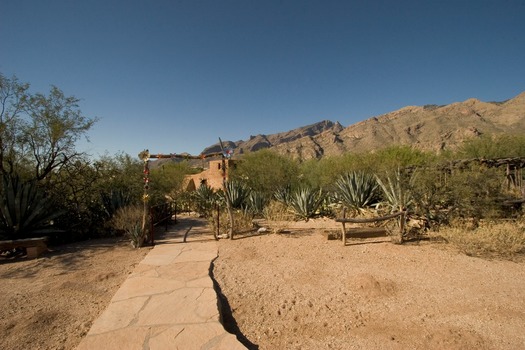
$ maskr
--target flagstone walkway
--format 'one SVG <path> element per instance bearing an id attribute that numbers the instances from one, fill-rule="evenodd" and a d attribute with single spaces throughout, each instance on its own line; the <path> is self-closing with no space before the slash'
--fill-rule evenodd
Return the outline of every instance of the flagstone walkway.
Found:
<path id="1" fill-rule="evenodd" d="M 109 305 L 94 323 L 76 350 L 106 349 L 147 350 L 175 349 L 190 350 L 223 349 L 227 350 L 246 349 L 237 339 L 235 335 L 226 332 L 220 321 L 217 298 L 210 275 L 211 261 L 216 258 L 218 253 L 217 243 L 203 221 L 195 218 L 184 217 L 178 219 L 178 223 L 163 235 L 163 239 L 156 241 L 156 245 L 121 286 L 112 299 Z M 190 230 L 186 244 L 182 242 L 184 235 Z"/>

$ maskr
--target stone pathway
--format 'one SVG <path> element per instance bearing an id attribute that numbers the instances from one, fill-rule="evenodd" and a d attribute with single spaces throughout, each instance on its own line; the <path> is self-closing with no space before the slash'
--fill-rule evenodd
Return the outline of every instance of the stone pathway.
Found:
<path id="1" fill-rule="evenodd" d="M 199 350 L 218 349 L 230 350 L 247 349 L 237 340 L 235 335 L 226 332 L 220 321 L 217 298 L 209 272 L 212 260 L 217 257 L 217 243 L 203 221 L 195 218 L 184 217 L 179 219 L 177 225 L 163 235 L 163 240 L 156 240 L 156 245 L 121 286 L 106 309 L 93 324 L 89 332 L 76 349 L 81 350 L 104 349 L 148 350 L 163 349 Z M 182 243 L 184 235 L 190 230 L 186 243 Z"/>

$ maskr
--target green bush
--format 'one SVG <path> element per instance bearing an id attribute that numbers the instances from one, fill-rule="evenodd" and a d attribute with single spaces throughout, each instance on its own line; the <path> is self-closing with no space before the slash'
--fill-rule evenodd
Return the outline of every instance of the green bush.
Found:
<path id="1" fill-rule="evenodd" d="M 269 197 L 278 189 L 284 187 L 296 184 L 298 182 L 299 166 L 297 161 L 285 156 L 281 155 L 274 151 L 265 149 L 255 152 L 246 154 L 234 169 L 232 169 L 231 178 L 242 182 L 251 189 Z"/>
<path id="2" fill-rule="evenodd" d="M 448 204 L 451 219 L 455 217 L 466 218 L 475 218 L 477 219 L 502 217 L 504 213 L 501 210 L 500 200 L 502 196 L 502 183 L 504 179 L 501 172 L 495 168 L 487 168 L 475 166 L 471 166 L 464 169 L 458 169 L 453 171 L 451 175 L 447 178 L 446 187 L 445 200 Z"/>

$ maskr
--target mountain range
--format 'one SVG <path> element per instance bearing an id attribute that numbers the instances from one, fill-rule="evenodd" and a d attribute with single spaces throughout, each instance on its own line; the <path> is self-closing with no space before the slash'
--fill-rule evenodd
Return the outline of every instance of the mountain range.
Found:
<path id="1" fill-rule="evenodd" d="M 233 150 L 236 156 L 268 148 L 276 151 L 281 154 L 304 160 L 339 155 L 348 152 L 365 152 L 395 145 L 408 145 L 423 150 L 439 152 L 445 150 L 454 150 L 466 140 L 484 135 L 507 134 L 525 134 L 525 91 L 514 98 L 501 102 L 483 102 L 474 98 L 446 105 L 407 106 L 398 110 L 368 119 L 346 127 L 337 122 L 325 120 L 285 132 L 268 135 L 260 134 L 241 141 L 223 141 L 223 146 Z M 221 151 L 220 144 L 218 143 L 204 149 L 202 153 L 207 154 Z"/>

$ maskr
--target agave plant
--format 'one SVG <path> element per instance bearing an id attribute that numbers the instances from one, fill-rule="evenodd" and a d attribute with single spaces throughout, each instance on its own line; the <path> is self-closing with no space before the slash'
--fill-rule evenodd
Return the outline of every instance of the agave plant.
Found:
<path id="1" fill-rule="evenodd" d="M 307 187 L 302 187 L 292 192 L 290 196 L 290 200 L 289 204 L 298 218 L 308 221 L 308 219 L 313 217 L 317 212 L 325 197 L 324 193 L 320 190 Z"/>
<path id="2" fill-rule="evenodd" d="M 228 197 L 224 199 L 228 199 L 232 209 L 242 209 L 246 206 L 246 202 L 250 192 L 249 188 L 243 184 L 239 182 L 235 181 L 227 181 L 225 184 L 225 190 L 223 193 L 223 195 Z"/>
<path id="3" fill-rule="evenodd" d="M 217 194 L 213 190 L 210 186 L 206 185 L 201 185 L 198 189 L 193 192 L 193 197 L 195 201 L 197 211 L 202 214 L 209 216 L 211 211 L 217 202 L 218 198 Z"/>
<path id="4" fill-rule="evenodd" d="M 268 201 L 267 197 L 262 194 L 262 193 L 255 191 L 251 190 L 246 200 L 246 211 L 250 213 L 255 215 L 262 214 L 266 205 L 267 205 Z"/>
<path id="5" fill-rule="evenodd" d="M 409 209 L 414 203 L 414 198 L 412 192 L 412 187 L 415 176 L 404 173 L 398 170 L 393 174 L 386 175 L 386 181 L 383 181 L 380 177 L 376 176 L 376 179 L 383 192 L 385 202 L 389 207 L 391 212 L 394 212 Z"/>
<path id="6" fill-rule="evenodd" d="M 278 201 L 286 205 L 289 205 L 291 197 L 292 191 L 290 186 L 286 186 L 277 190 L 274 194 L 274 198 Z"/>
<path id="7" fill-rule="evenodd" d="M 116 212 L 120 208 L 130 205 L 131 201 L 131 197 L 130 194 L 122 190 L 113 190 L 108 193 L 101 193 L 101 198 L 103 203 L 104 209 L 108 217 L 112 217 Z"/>
<path id="8" fill-rule="evenodd" d="M 363 172 L 351 172 L 345 174 L 338 178 L 335 184 L 336 186 L 335 194 L 337 200 L 350 209 L 358 212 L 367 206 L 371 206 L 376 198 L 378 186 L 378 183 L 373 175 Z"/>
<path id="9" fill-rule="evenodd" d="M 18 177 L 14 177 L 7 175 L 3 175 L 3 196 L 0 206 L 0 235 L 10 239 L 16 239 L 23 238 L 62 231 L 52 226 L 52 221 L 62 215 L 64 212 L 55 209 L 52 202 L 37 185 L 36 181 L 22 182 Z"/>

